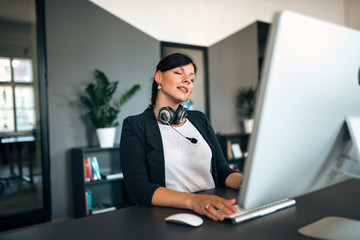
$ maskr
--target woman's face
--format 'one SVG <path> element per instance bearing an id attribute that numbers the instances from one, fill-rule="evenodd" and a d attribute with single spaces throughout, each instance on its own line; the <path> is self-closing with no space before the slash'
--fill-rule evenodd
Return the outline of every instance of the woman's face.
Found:
<path id="1" fill-rule="evenodd" d="M 195 74 L 193 65 L 190 62 L 190 64 L 174 68 L 164 72 L 158 71 L 156 72 L 155 79 L 157 83 L 161 85 L 161 89 L 158 93 L 158 98 L 163 98 L 162 100 L 168 101 L 169 105 L 173 104 L 177 104 L 184 101 L 188 100 L 193 90 L 193 86 L 195 79 Z"/>

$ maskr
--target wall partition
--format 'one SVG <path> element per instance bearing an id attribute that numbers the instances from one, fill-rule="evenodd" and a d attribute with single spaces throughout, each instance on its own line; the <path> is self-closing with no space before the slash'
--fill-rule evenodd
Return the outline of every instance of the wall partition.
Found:
<path id="1" fill-rule="evenodd" d="M 47 103 L 44 19 L 44 0 L 5 0 L 1 2 L 0 15 L 0 231 L 50 220 L 51 213 L 50 201 L 49 160 Z"/>

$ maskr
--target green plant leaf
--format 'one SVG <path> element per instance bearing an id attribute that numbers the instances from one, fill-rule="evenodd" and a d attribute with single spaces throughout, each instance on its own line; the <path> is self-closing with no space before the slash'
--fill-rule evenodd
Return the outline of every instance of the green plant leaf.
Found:
<path id="1" fill-rule="evenodd" d="M 140 89 L 140 85 L 138 84 L 134 85 L 133 87 L 120 97 L 120 106 L 124 104 L 126 102 Z"/>
<path id="2" fill-rule="evenodd" d="M 245 115 L 248 118 L 252 118 L 254 113 L 256 100 L 256 96 L 257 88 L 255 87 L 250 87 L 248 88 L 243 88 L 239 89 L 236 97 L 237 99 L 236 106 L 238 109 L 238 114 L 241 116 Z"/>
<path id="3" fill-rule="evenodd" d="M 84 96 L 79 97 L 81 98 L 81 100 L 88 108 L 90 110 L 94 108 L 93 102 L 88 98 L 89 97 Z"/>
<path id="4" fill-rule="evenodd" d="M 101 86 L 101 88 L 107 88 L 107 87 L 110 83 L 110 82 L 104 72 L 101 71 L 97 69 L 95 69 L 95 76 L 98 82 L 98 86 Z"/>
<path id="5" fill-rule="evenodd" d="M 121 105 L 125 103 L 129 98 L 133 96 L 138 89 L 140 89 L 140 85 L 138 84 L 135 85 L 120 98 L 119 102 L 111 102 L 114 94 L 116 92 L 118 85 L 118 81 L 110 82 L 105 73 L 97 69 L 95 69 L 94 73 L 96 81 L 95 83 L 89 83 L 85 90 L 87 96 L 80 96 L 80 99 L 85 106 L 87 107 L 89 112 L 87 114 L 90 120 L 95 127 L 95 128 L 114 127 L 118 126 L 120 124 L 116 120 L 119 113 Z"/>

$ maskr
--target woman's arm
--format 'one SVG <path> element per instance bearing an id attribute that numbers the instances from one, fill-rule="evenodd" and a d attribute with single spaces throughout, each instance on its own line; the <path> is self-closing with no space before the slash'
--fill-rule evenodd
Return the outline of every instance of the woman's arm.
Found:
<path id="1" fill-rule="evenodd" d="M 241 173 L 235 172 L 237 173 L 233 173 L 228 176 L 225 181 L 225 185 L 230 188 L 237 189 L 239 189 L 240 184 L 242 180 L 242 176 L 243 177 Z"/>
<path id="2" fill-rule="evenodd" d="M 123 125 L 120 144 L 120 160 L 124 175 L 124 180 L 128 196 L 131 202 L 139 204 L 150 205 L 153 193 L 161 185 L 150 182 L 149 169 L 146 161 L 147 155 L 144 129 L 139 117 L 128 117 L 123 121 Z"/>
<path id="3" fill-rule="evenodd" d="M 204 215 L 216 221 L 221 221 L 225 218 L 216 210 L 218 209 L 222 211 L 226 214 L 231 214 L 237 211 L 234 205 L 236 200 L 232 199 L 228 200 L 214 195 L 201 195 L 190 193 L 184 192 L 180 192 L 169 189 L 163 187 L 159 187 L 154 193 L 152 199 L 152 204 L 156 206 L 173 207 L 193 210 L 194 211 L 199 214 Z M 205 207 L 208 206 L 208 208 Z"/>

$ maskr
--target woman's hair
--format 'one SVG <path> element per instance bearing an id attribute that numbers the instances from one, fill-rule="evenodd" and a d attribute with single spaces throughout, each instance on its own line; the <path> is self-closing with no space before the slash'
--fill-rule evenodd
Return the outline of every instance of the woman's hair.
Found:
<path id="1" fill-rule="evenodd" d="M 156 68 L 156 73 L 159 69 L 162 72 L 164 72 L 174 68 L 183 66 L 187 65 L 191 63 L 192 64 L 194 68 L 194 72 L 196 73 L 196 66 L 191 58 L 183 54 L 179 53 L 175 53 L 170 55 L 169 55 L 162 59 L 158 64 Z M 153 81 L 152 86 L 151 105 L 155 105 L 158 90 L 157 87 L 158 85 L 154 78 Z"/>

